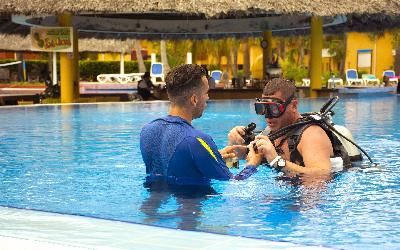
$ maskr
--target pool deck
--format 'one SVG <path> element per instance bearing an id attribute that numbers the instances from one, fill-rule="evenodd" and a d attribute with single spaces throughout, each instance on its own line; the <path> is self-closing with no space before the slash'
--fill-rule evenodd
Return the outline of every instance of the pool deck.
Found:
<path id="1" fill-rule="evenodd" d="M 136 84 L 119 84 L 115 83 L 111 84 L 102 84 L 95 82 L 80 82 L 79 88 L 80 94 L 80 102 L 87 102 L 132 101 L 137 93 Z M 15 86 L 12 84 L 0 84 L 0 105 L 16 105 L 29 103 L 40 103 L 37 94 L 41 93 L 45 90 L 45 86 Z M 328 88 L 324 88 L 316 90 L 319 97 L 332 97 L 341 94 L 371 94 L 396 92 L 396 87 L 361 87 L 357 86 L 345 87 L 341 86 L 337 88 L 332 89 Z M 227 89 L 210 89 L 209 96 L 211 100 L 226 99 L 252 99 L 260 97 L 263 90 L 262 88 L 245 88 L 241 89 L 229 88 Z M 299 97 L 306 97 L 310 96 L 310 87 L 297 87 Z M 165 100 L 169 100 L 165 89 L 155 92 L 156 99 Z"/>
<path id="2" fill-rule="evenodd" d="M 85 217 L 11 208 L 0 206 L 0 249 L 147 249 L 240 249 L 305 250 L 329 249 L 321 246 L 304 246 L 286 242 L 278 242 L 234 236 L 199 232 L 187 231 L 130 223 Z"/>

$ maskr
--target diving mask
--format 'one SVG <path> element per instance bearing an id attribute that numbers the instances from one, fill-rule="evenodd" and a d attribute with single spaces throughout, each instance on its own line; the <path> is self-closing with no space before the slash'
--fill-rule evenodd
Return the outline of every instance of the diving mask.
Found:
<path id="1" fill-rule="evenodd" d="M 256 98 L 255 106 L 255 110 L 256 114 L 265 116 L 265 118 L 278 118 L 283 115 L 284 111 L 285 112 L 286 108 L 294 98 L 293 94 L 285 101 L 283 101 L 277 98 Z"/>

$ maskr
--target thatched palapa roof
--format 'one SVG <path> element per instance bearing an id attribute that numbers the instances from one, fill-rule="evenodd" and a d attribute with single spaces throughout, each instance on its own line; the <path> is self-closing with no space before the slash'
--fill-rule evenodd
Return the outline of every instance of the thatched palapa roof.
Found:
<path id="1" fill-rule="evenodd" d="M 341 32 L 350 30 L 365 31 L 373 31 L 400 26 L 400 0 L 260 0 L 100 0 L 65 0 L 61 1 L 49 0 L 0 0 L 0 14 L 32 15 L 27 22 L 34 25 L 57 26 L 54 16 L 60 13 L 69 12 L 74 15 L 74 25 L 81 34 L 96 32 L 95 38 L 114 38 L 125 39 L 129 38 L 146 39 L 182 39 L 191 38 L 195 39 L 212 38 L 216 39 L 228 36 L 261 36 L 263 30 L 270 29 L 277 34 L 306 34 L 309 27 L 309 16 L 324 16 L 324 24 L 328 23 L 339 16 L 345 16 L 348 21 L 345 25 L 338 26 L 333 32 Z M 329 32 L 328 28 L 324 28 L 324 32 Z M 296 25 L 296 30 L 287 28 L 291 28 Z"/>
<path id="2" fill-rule="evenodd" d="M 65 0 L 61 1 L 49 0 L 0 0 L 0 13 L 32 15 L 42 15 L 55 14 L 65 12 L 70 12 L 75 14 L 92 13 L 132 13 L 155 12 L 174 12 L 184 14 L 201 14 L 208 18 L 220 17 L 226 15 L 232 15 L 236 17 L 246 15 L 267 13 L 280 14 L 307 14 L 321 16 L 328 16 L 354 14 L 373 14 L 396 15 L 400 14 L 400 0 L 289 0 L 197 0 Z"/>
<path id="3" fill-rule="evenodd" d="M 121 52 L 121 50 L 125 52 L 130 52 L 133 47 L 133 40 L 129 39 L 125 40 L 109 39 L 83 38 L 78 41 L 79 51 L 82 52 Z M 17 34 L 0 34 L 0 50 L 17 51 L 27 51 L 31 50 L 31 40 L 30 35 L 24 36 Z"/>
<path id="4" fill-rule="evenodd" d="M 212 38 L 216 39 L 227 36 L 260 36 L 267 27 L 271 28 L 275 35 L 307 34 L 311 15 L 324 17 L 324 23 L 328 23 L 339 16 L 345 16 L 345 23 L 324 28 L 324 32 L 331 33 L 340 33 L 346 31 L 374 31 L 400 26 L 400 0 L 260 0 L 132 0 L 65 0 L 61 1 L 49 0 L 0 0 L 0 15 L 7 16 L 12 14 L 33 15 L 26 22 L 34 25 L 57 26 L 57 21 L 54 15 L 65 12 L 70 12 L 74 14 L 74 26 L 78 29 L 80 38 L 79 45 L 79 51 L 120 51 L 121 47 L 126 48 L 132 44 L 131 38 L 142 39 L 195 39 Z M 0 33 L 7 33 L 9 37 L 0 36 L 0 49 L 23 50 L 30 48 L 28 36 L 29 28 L 23 25 L 7 24 L 8 28 L 0 28 Z M 283 28 L 295 26 L 301 28 L 296 30 Z"/>

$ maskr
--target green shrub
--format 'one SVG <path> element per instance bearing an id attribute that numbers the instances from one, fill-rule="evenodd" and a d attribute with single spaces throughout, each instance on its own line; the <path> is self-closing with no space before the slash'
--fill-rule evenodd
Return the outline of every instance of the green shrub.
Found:
<path id="1" fill-rule="evenodd" d="M 237 74 L 238 78 L 239 78 L 243 77 L 244 73 L 244 72 L 243 68 L 242 70 L 238 70 Z"/>
<path id="2" fill-rule="evenodd" d="M 283 70 L 283 74 L 284 78 L 291 80 L 293 80 L 296 82 L 301 82 L 303 78 L 307 78 L 308 76 L 308 70 L 303 67 L 299 66 L 293 65 L 288 64 Z"/>
<path id="3" fill-rule="evenodd" d="M 102 74 L 116 74 L 120 73 L 120 61 L 80 61 L 79 64 L 80 72 L 80 76 L 81 80 L 90 81 L 97 81 L 97 75 Z M 138 63 L 135 61 L 124 61 L 125 69 L 125 74 L 134 73 L 138 73 Z M 147 71 L 150 71 L 150 67 L 151 63 L 150 61 L 145 61 L 145 64 Z"/>
<path id="4" fill-rule="evenodd" d="M 338 78 L 340 77 L 340 73 L 338 71 L 334 71 L 330 72 L 331 71 L 325 71 L 327 72 L 323 72 L 322 77 L 322 84 L 323 86 L 327 84 L 328 80 L 332 77 Z"/>
<path id="5" fill-rule="evenodd" d="M 221 70 L 221 67 L 217 64 L 209 64 L 208 63 L 207 68 L 210 72 L 214 70 Z"/>
<path id="6" fill-rule="evenodd" d="M 120 71 L 120 61 L 90 61 L 84 60 L 80 61 L 79 60 L 80 79 L 87 81 L 97 81 L 97 75 L 102 74 L 118 74 Z M 31 75 L 39 75 L 39 81 L 44 81 L 45 74 L 48 70 L 48 60 L 25 60 L 27 77 Z M 125 61 L 125 73 L 138 73 L 138 63 L 135 61 Z M 10 70 L 10 74 L 18 74 L 18 64 L 14 65 L 6 66 Z M 4 60 L 0 60 L 0 64 L 14 62 L 17 60 L 5 59 Z M 147 71 L 150 71 L 151 61 L 144 61 Z M 58 78 L 60 78 L 59 74 L 60 68 L 59 60 L 57 62 L 58 74 Z"/>

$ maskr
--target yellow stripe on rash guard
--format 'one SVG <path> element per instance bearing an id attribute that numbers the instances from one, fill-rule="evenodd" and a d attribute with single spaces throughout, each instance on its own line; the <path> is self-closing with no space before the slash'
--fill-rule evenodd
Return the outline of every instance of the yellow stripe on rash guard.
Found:
<path id="1" fill-rule="evenodd" d="M 197 138 L 197 139 L 206 150 L 210 153 L 213 158 L 217 161 L 217 158 L 212 150 L 208 144 L 202 139 L 198 137 Z"/>

